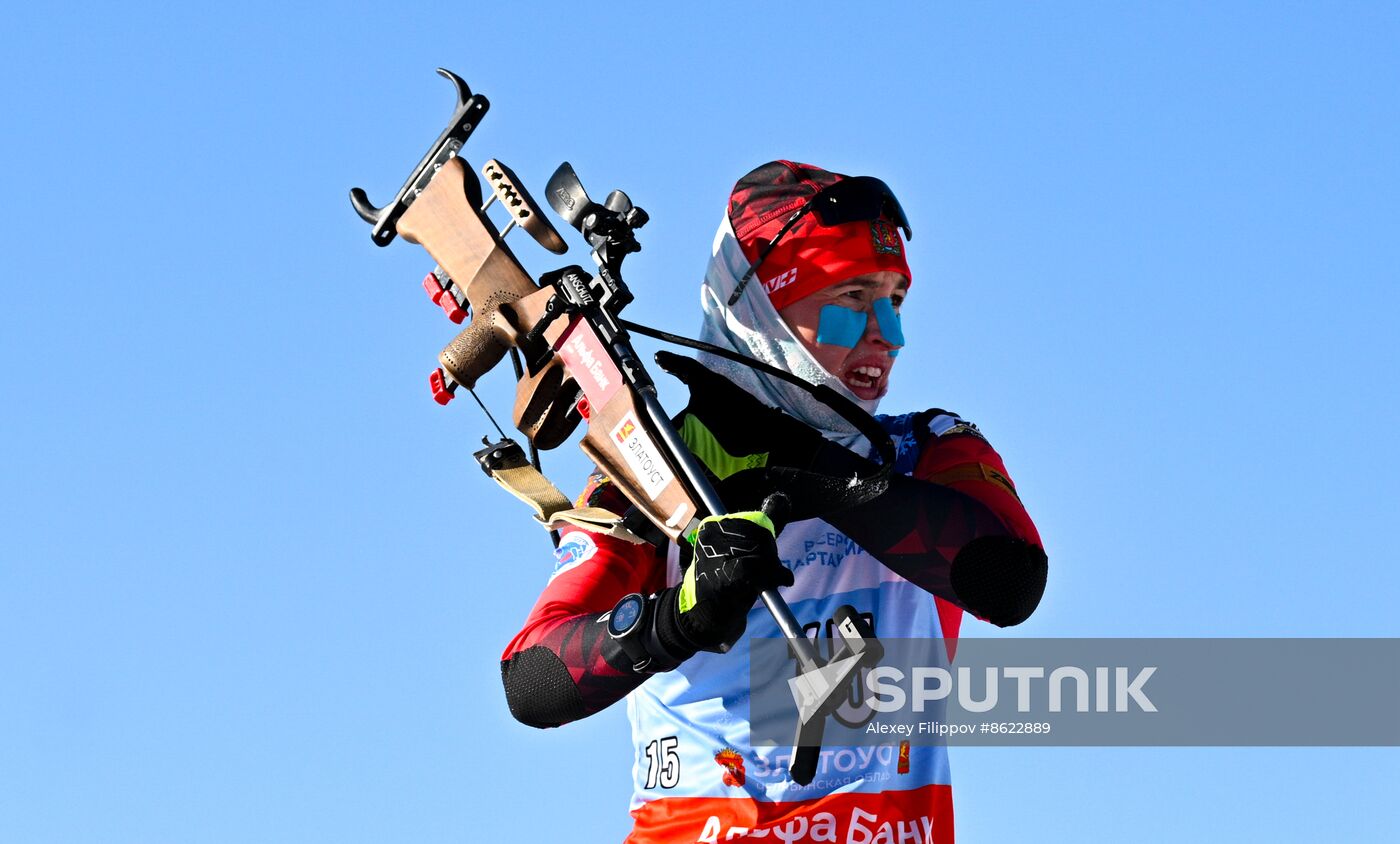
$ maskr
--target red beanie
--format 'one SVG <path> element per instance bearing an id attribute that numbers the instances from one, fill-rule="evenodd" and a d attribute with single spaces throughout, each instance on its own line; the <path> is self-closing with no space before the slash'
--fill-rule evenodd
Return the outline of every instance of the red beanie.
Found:
<path id="1" fill-rule="evenodd" d="M 886 218 L 823 227 L 816 214 L 808 214 L 786 233 L 759 266 L 756 279 L 765 288 L 775 309 L 780 309 L 816 291 L 851 278 L 878 271 L 893 271 L 911 279 L 899 228 Z M 730 195 L 729 218 L 742 250 L 751 265 L 793 214 L 822 189 L 847 177 L 808 165 L 781 160 L 762 165 L 741 178 Z"/>

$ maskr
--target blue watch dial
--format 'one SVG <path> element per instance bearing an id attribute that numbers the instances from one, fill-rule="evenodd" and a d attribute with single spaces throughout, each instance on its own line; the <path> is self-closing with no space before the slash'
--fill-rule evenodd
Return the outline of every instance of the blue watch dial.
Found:
<path id="1" fill-rule="evenodd" d="M 637 622 L 641 615 L 644 599 L 639 595 L 634 594 L 624 598 L 616 605 L 609 620 L 609 630 L 614 635 L 621 636 L 631 629 Z"/>

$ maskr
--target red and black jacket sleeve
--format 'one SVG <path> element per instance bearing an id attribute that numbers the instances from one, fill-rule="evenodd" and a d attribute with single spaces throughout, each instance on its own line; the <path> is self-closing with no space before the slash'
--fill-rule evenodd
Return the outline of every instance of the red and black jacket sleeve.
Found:
<path id="1" fill-rule="evenodd" d="M 536 728 L 558 726 L 598 712 L 625 696 L 649 675 L 632 672 L 629 661 L 607 633 L 606 615 L 625 594 L 656 592 L 665 586 L 665 551 L 649 544 L 632 544 L 616 538 L 570 527 L 562 532 L 560 545 L 572 558 L 564 561 L 546 587 L 522 627 L 504 651 L 501 664 L 502 678 L 508 705 L 514 718 Z M 609 500 L 617 491 L 596 478 L 583 496 L 591 504 L 615 509 L 626 504 Z"/>
<path id="2" fill-rule="evenodd" d="M 890 489 L 875 500 L 831 515 L 827 519 L 893 571 L 946 602 L 999 626 L 1017 625 L 1029 617 L 1041 600 L 1048 573 L 1048 561 L 1038 534 L 999 455 L 974 426 L 943 411 L 930 411 L 923 428 L 928 431 L 912 476 L 894 476 Z M 956 635 L 956 621 L 944 612 L 945 626 L 947 635 Z"/>

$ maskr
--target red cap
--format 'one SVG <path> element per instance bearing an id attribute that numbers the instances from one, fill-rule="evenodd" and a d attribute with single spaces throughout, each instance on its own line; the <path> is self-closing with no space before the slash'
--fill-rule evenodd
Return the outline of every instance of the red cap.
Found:
<path id="1" fill-rule="evenodd" d="M 880 271 L 893 271 L 911 279 L 900 230 L 891 220 L 859 221 L 824 227 L 816 214 L 809 213 L 784 235 L 758 268 L 756 280 L 765 288 L 775 309 L 780 309 L 816 291 L 854 277 Z M 847 177 L 808 165 L 782 160 L 763 164 L 739 180 L 731 194 L 729 210 L 731 224 L 746 258 L 753 263 L 794 213 L 823 188 Z"/>

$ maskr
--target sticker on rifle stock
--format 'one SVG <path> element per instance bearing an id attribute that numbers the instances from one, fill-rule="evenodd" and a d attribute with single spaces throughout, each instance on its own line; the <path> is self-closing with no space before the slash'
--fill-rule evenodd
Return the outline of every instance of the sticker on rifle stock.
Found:
<path id="1" fill-rule="evenodd" d="M 628 465 L 649 497 L 654 501 L 672 479 L 672 474 L 660 452 L 633 414 L 627 413 L 610 434 Z"/>
<path id="2" fill-rule="evenodd" d="M 593 408 L 602 409 L 621 387 L 622 376 L 593 329 L 580 317 L 564 334 L 556 351 L 564 361 L 569 371 L 583 390 Z"/>

